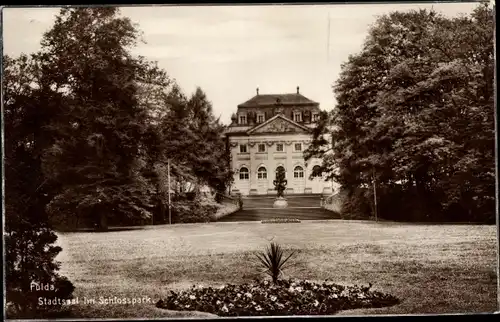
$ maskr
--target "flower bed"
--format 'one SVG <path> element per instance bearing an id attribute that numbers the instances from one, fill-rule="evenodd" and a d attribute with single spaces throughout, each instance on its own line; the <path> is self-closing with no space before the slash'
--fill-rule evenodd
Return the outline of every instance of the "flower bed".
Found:
<path id="1" fill-rule="evenodd" d="M 193 286 L 191 289 L 177 293 L 172 291 L 166 299 L 157 302 L 156 307 L 172 310 L 193 310 L 212 313 L 221 316 L 273 316 L 296 315 L 330 315 L 342 310 L 361 308 L 376 308 L 395 305 L 401 302 L 396 297 L 379 292 L 370 290 L 371 284 L 367 287 L 357 286 L 346 287 L 326 281 L 322 283 L 315 283 L 307 281 L 281 280 L 277 286 L 266 280 L 254 284 L 228 285 L 218 288 L 207 287 L 207 288 Z"/>
<path id="2" fill-rule="evenodd" d="M 274 219 L 270 219 L 262 220 L 261 223 L 298 223 L 302 222 L 298 219 L 294 218 L 272 218 Z"/>

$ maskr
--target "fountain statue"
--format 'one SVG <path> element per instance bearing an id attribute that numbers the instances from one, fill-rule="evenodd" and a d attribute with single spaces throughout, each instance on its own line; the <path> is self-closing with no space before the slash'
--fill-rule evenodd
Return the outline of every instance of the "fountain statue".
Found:
<path id="1" fill-rule="evenodd" d="M 287 182 L 285 178 L 285 170 L 281 167 L 277 169 L 276 178 L 273 182 L 275 186 L 275 188 L 274 188 L 277 192 L 277 197 L 274 202 L 273 207 L 276 208 L 286 208 L 288 204 L 286 199 L 284 197 L 284 192 L 286 188 Z"/>

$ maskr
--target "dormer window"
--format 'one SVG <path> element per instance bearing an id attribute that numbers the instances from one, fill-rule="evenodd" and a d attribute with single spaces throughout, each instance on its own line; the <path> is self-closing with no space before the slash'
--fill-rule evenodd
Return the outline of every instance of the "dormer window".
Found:
<path id="1" fill-rule="evenodd" d="M 265 118 L 264 114 L 259 114 L 257 117 L 257 122 L 259 123 L 263 123 L 265 119 Z"/>
<path id="2" fill-rule="evenodd" d="M 302 122 L 302 113 L 300 112 L 294 112 L 293 116 L 293 120 L 296 122 Z"/>
<path id="3" fill-rule="evenodd" d="M 242 125 L 247 123 L 247 120 L 246 115 L 240 115 L 239 118 L 239 124 L 243 124 Z"/>

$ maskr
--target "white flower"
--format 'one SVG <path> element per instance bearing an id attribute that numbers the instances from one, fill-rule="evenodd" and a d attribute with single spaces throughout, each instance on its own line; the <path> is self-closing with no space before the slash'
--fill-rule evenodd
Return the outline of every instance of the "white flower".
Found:
<path id="1" fill-rule="evenodd" d="M 222 303 L 220 300 L 217 300 L 216 304 L 219 305 Z"/>
<path id="2" fill-rule="evenodd" d="M 314 305 L 316 308 L 319 304 L 318 300 L 315 300 Z"/>
<path id="3" fill-rule="evenodd" d="M 252 298 L 253 295 L 251 293 L 247 292 L 246 294 L 245 292 L 245 296 L 249 298 Z"/>
<path id="4" fill-rule="evenodd" d="M 303 290 L 303 288 L 302 287 L 298 287 L 295 289 L 299 292 L 302 292 Z"/>
<path id="5" fill-rule="evenodd" d="M 292 292 L 292 294 L 295 290 L 295 288 L 291 286 L 289 288 L 289 292 Z"/>
<path id="6" fill-rule="evenodd" d="M 225 288 L 225 285 L 223 285 L 218 288 L 221 290 Z"/>
<path id="7" fill-rule="evenodd" d="M 250 302 L 254 305 L 256 305 L 256 302 L 254 301 Z"/>
<path id="8" fill-rule="evenodd" d="M 294 282 L 290 285 L 293 287 L 297 286 L 296 285 L 296 283 Z"/>
<path id="9" fill-rule="evenodd" d="M 337 294 L 333 294 L 328 297 L 332 298 L 338 298 L 338 295 Z"/>
<path id="10" fill-rule="evenodd" d="M 227 307 L 226 306 L 225 304 L 222 308 L 223 313 L 224 312 L 228 312 L 229 311 Z"/>
<path id="11" fill-rule="evenodd" d="M 269 298 L 273 301 L 276 301 L 277 299 L 277 297 L 273 295 L 274 296 L 272 296 Z"/>
<path id="12" fill-rule="evenodd" d="M 234 305 L 235 304 L 231 303 L 230 302 L 229 307 L 233 308 L 231 307 L 234 307 Z"/>
<path id="13" fill-rule="evenodd" d="M 366 298 L 365 294 L 361 294 L 363 293 L 359 294 L 358 293 L 358 298 L 362 299 Z"/>
<path id="14" fill-rule="evenodd" d="M 319 289 L 318 288 L 316 285 L 312 288 L 315 290 Z"/>
<path id="15" fill-rule="evenodd" d="M 264 284 L 266 287 L 269 283 L 266 279 L 263 284 Z"/>
<path id="16" fill-rule="evenodd" d="M 237 293 L 237 297 L 240 298 L 242 296 L 241 293 Z"/>
<path id="17" fill-rule="evenodd" d="M 191 295 L 188 297 L 192 300 L 195 300 L 196 298 L 196 296 L 195 295 Z"/>
<path id="18" fill-rule="evenodd" d="M 191 306 L 188 304 L 184 306 L 186 307 L 184 308 L 189 308 Z"/>
<path id="19" fill-rule="evenodd" d="M 261 311 L 262 309 L 260 306 L 261 305 L 259 305 L 254 308 L 258 311 Z"/>

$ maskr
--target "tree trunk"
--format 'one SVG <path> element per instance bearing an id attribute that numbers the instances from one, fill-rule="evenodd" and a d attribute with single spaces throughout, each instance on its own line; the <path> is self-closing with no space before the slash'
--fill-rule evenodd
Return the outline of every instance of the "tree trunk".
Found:
<path id="1" fill-rule="evenodd" d="M 157 217 L 157 221 L 156 219 L 155 224 L 164 224 L 166 220 L 165 218 L 166 210 L 166 208 L 163 199 L 160 199 L 159 202 L 159 211 Z"/>
<path id="2" fill-rule="evenodd" d="M 103 231 L 108 231 L 108 217 L 106 213 L 103 209 L 97 209 L 97 218 L 96 231 L 105 232 Z"/>

